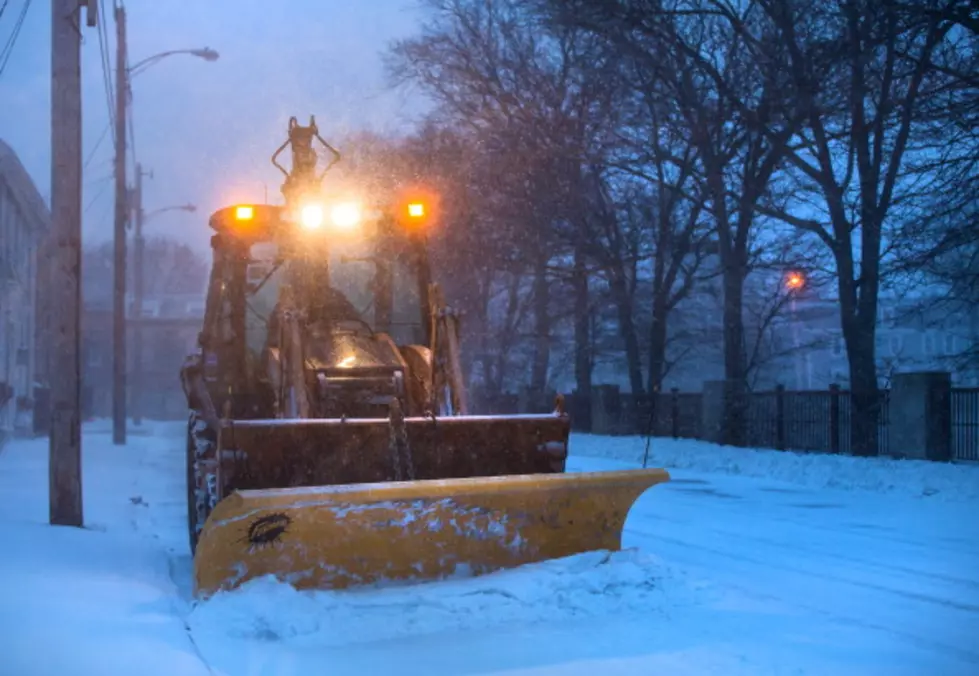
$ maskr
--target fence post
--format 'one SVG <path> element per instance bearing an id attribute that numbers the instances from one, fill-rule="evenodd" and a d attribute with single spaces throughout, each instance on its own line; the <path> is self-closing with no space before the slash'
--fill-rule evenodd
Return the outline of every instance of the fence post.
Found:
<path id="1" fill-rule="evenodd" d="M 829 385 L 829 422 L 830 452 L 836 454 L 840 454 L 840 405 L 841 389 L 838 384 L 834 383 Z"/>
<path id="2" fill-rule="evenodd" d="M 780 384 L 775 387 L 775 445 L 777 450 L 784 451 L 786 447 L 785 403 L 785 386 Z"/>
<path id="3" fill-rule="evenodd" d="M 897 373 L 893 378 L 889 401 L 890 415 L 889 443 L 888 455 L 946 462 L 951 460 L 951 374 L 946 372 Z"/>
<path id="4" fill-rule="evenodd" d="M 671 389 L 671 432 L 672 438 L 676 439 L 679 438 L 679 389 L 675 387 Z"/>

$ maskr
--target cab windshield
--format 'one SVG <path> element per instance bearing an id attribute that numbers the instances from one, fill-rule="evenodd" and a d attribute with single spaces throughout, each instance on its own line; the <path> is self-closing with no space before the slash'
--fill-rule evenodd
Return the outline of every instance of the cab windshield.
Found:
<path id="1" fill-rule="evenodd" d="M 259 354 L 265 345 L 268 322 L 277 301 L 280 288 L 285 278 L 286 266 L 277 261 L 278 247 L 273 243 L 261 243 L 252 246 L 247 272 L 248 285 L 246 331 L 248 347 Z M 356 310 L 361 320 L 373 330 L 377 329 L 375 321 L 373 285 L 375 266 L 371 258 L 373 251 L 372 245 L 361 241 L 356 243 L 343 242 L 332 244 L 330 254 L 330 286 L 344 296 Z M 393 303 L 391 337 L 398 345 L 423 343 L 420 301 L 417 290 L 417 281 L 412 267 L 407 260 L 396 260 L 393 266 Z"/>

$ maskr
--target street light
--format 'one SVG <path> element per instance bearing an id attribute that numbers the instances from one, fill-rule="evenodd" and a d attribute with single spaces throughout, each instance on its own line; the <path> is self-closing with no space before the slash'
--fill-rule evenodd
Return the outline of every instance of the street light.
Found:
<path id="1" fill-rule="evenodd" d="M 807 285 L 806 273 L 799 270 L 790 270 L 784 276 L 783 283 L 788 295 L 790 310 L 790 318 L 794 352 L 798 353 L 801 347 L 799 332 L 799 319 L 797 311 L 797 300 Z M 805 367 L 796 356 L 795 362 L 796 366 L 796 389 L 804 389 L 808 387 L 810 370 L 809 363 L 809 354 L 807 350 L 804 354 Z"/>
<path id="2" fill-rule="evenodd" d="M 132 207 L 130 191 L 126 183 L 127 123 L 131 102 L 131 81 L 133 77 L 167 57 L 179 54 L 186 54 L 210 62 L 216 61 L 219 57 L 216 51 L 207 47 L 201 48 L 169 50 L 147 57 L 129 66 L 125 7 L 118 3 L 114 10 L 116 25 L 116 92 L 114 129 L 115 160 L 114 164 L 115 186 L 113 307 L 113 380 L 112 391 L 113 443 L 120 446 L 126 443 L 127 400 L 126 279 L 126 266 L 127 251 L 126 232 Z"/>
<path id="3" fill-rule="evenodd" d="M 213 62 L 218 60 L 219 56 L 218 52 L 208 47 L 202 48 L 169 50 L 145 58 L 134 64 L 127 69 L 130 78 L 145 70 L 161 60 L 167 57 L 180 54 L 185 54 L 199 58 L 209 62 Z"/>
<path id="4" fill-rule="evenodd" d="M 182 211 L 192 213 L 196 212 L 196 206 L 192 204 L 186 204 L 184 205 L 178 205 L 155 209 L 155 210 L 145 213 L 143 217 L 143 222 L 144 224 L 157 215 L 171 211 Z"/>
<path id="5" fill-rule="evenodd" d="M 806 280 L 803 273 L 796 271 L 792 271 L 787 274 L 785 278 L 785 286 L 790 291 L 799 291 L 805 286 Z"/>

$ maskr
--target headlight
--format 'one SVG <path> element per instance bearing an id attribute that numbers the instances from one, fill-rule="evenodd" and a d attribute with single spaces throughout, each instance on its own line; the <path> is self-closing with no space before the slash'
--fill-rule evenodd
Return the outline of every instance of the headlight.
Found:
<path id="1" fill-rule="evenodd" d="M 348 230 L 356 227 L 362 221 L 362 214 L 360 205 L 356 203 L 343 203 L 332 206 L 331 213 L 332 224 L 338 228 Z"/>
<path id="2" fill-rule="evenodd" d="M 323 208 L 319 205 L 307 205 L 302 208 L 300 221 L 303 228 L 311 230 L 319 229 L 322 226 L 324 218 Z"/>

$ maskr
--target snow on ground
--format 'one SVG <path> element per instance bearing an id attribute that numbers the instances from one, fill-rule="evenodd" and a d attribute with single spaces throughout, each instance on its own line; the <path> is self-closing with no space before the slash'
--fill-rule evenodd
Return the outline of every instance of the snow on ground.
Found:
<path id="1" fill-rule="evenodd" d="M 882 457 L 869 459 L 850 456 L 729 447 L 684 439 L 653 438 L 649 444 L 649 466 L 777 480 L 817 489 L 825 488 L 849 490 L 862 490 L 906 496 L 934 496 L 942 500 L 979 500 L 979 466 Z M 639 437 L 610 437 L 575 434 L 573 454 L 641 463 L 645 454 L 646 440 Z"/>
<path id="2" fill-rule="evenodd" d="M 979 674 L 979 524 L 979 468 L 720 448 L 700 443 L 653 440 L 651 464 L 673 467 L 673 482 L 650 489 L 636 504 L 627 521 L 623 552 L 585 554 L 474 579 L 368 591 L 302 592 L 267 578 L 197 605 L 190 597 L 191 563 L 187 546 L 181 424 L 147 424 L 131 433 L 128 447 L 113 447 L 107 421 L 85 426 L 84 446 L 86 530 L 47 527 L 47 440 L 13 441 L 0 457 L 0 530 L 7 544 L 0 569 L 0 676 L 63 674 L 421 674 L 786 674 Z M 634 467 L 644 448 L 640 439 L 574 436 L 571 471 Z"/>
<path id="3" fill-rule="evenodd" d="M 648 614 L 663 609 L 662 563 L 635 551 L 616 552 L 592 552 L 562 560 L 542 562 L 519 569 L 474 579 L 448 581 L 440 584 L 348 592 L 301 593 L 268 577 L 244 584 L 241 593 L 223 594 L 196 609 L 190 620 L 194 631 L 206 632 L 209 627 L 224 625 L 222 630 L 239 637 L 271 640 L 296 638 L 296 645 L 340 646 L 433 634 L 449 629 L 464 631 L 555 622 L 571 617 L 600 619 L 623 614 Z"/>
<path id="4" fill-rule="evenodd" d="M 180 613 L 175 610 L 180 598 L 169 573 L 169 552 L 152 533 L 138 534 L 136 527 L 147 506 L 139 497 L 140 467 L 146 456 L 173 454 L 173 435 L 132 434 L 129 448 L 113 448 L 107 427 L 96 423 L 83 438 L 83 494 L 86 529 L 47 526 L 47 439 L 11 442 L 0 457 L 0 529 L 5 547 L 0 569 L 0 676 L 91 674 L 194 675 L 208 673 L 192 649 Z"/>

